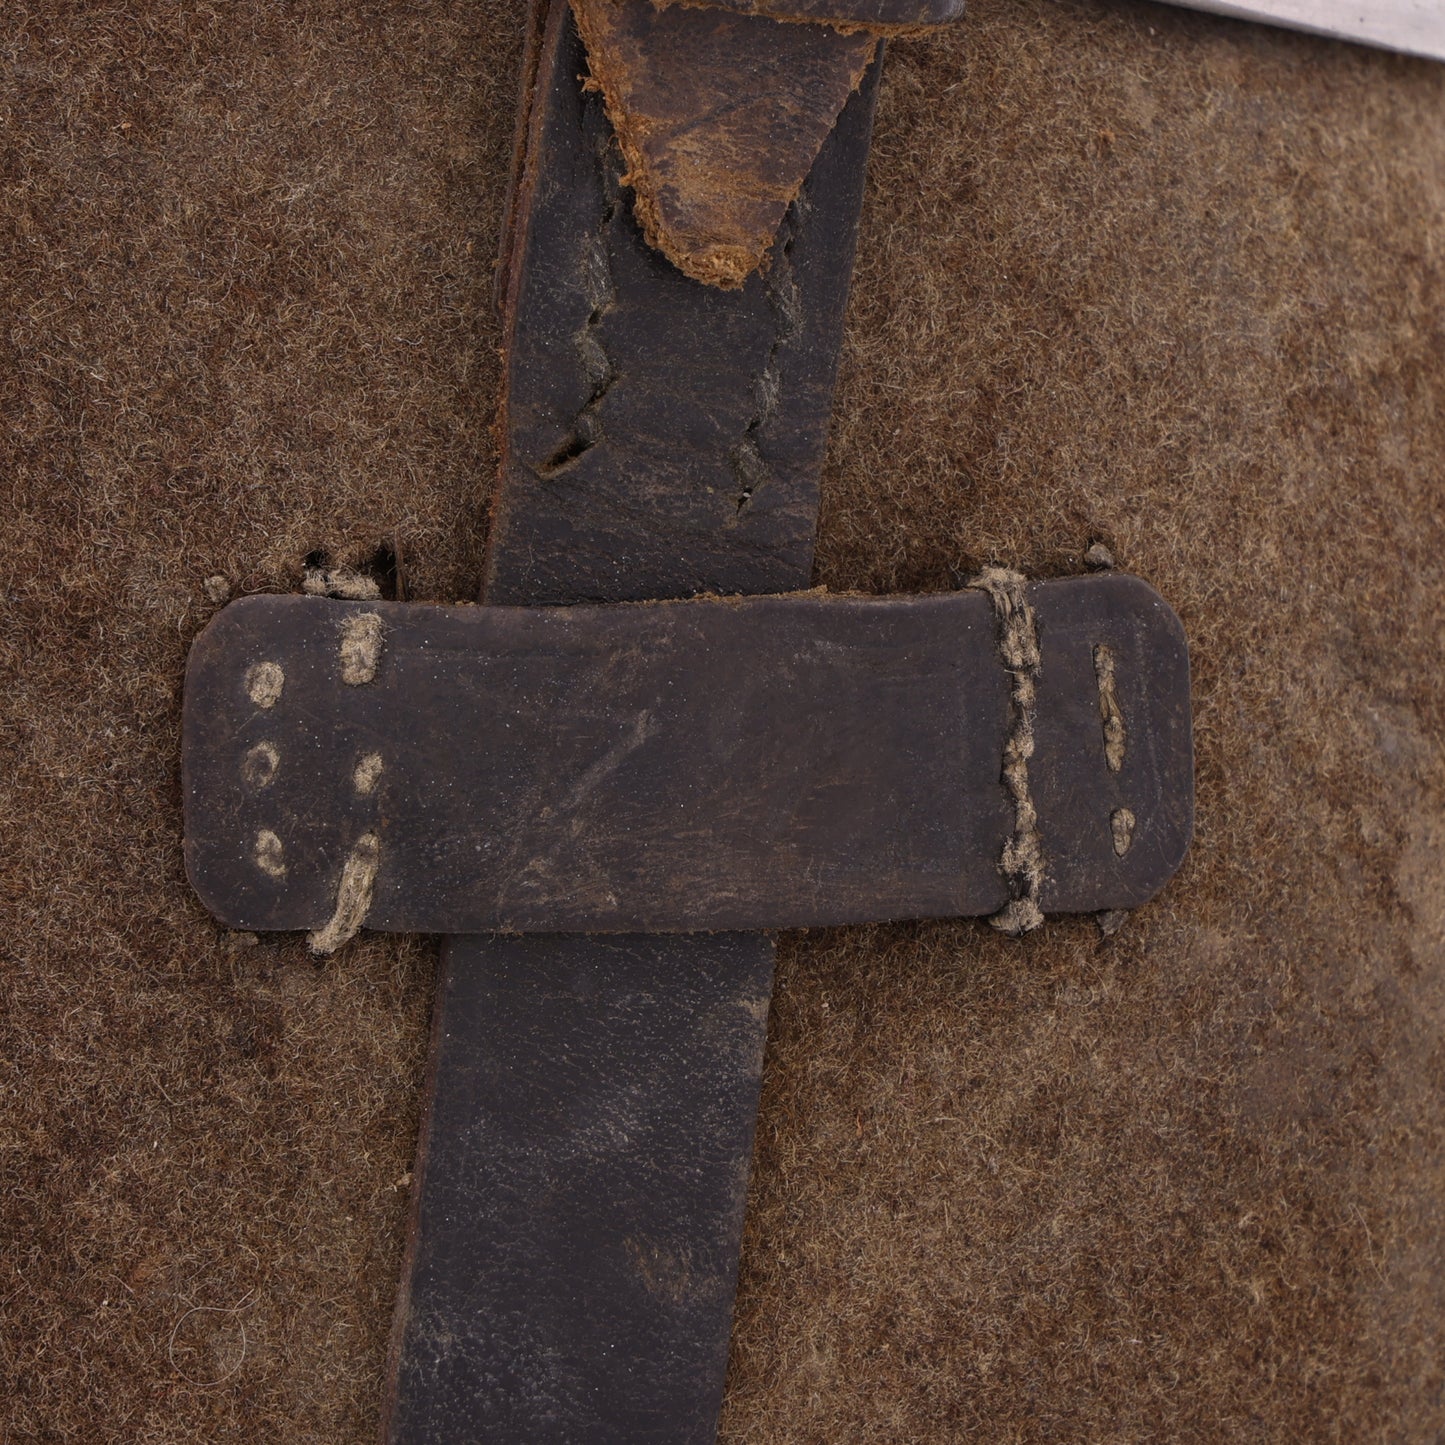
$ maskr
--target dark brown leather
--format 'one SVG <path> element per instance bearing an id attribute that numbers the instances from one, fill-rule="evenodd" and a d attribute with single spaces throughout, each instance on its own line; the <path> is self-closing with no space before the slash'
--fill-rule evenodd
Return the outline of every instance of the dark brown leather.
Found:
<path id="1" fill-rule="evenodd" d="M 587 49 L 590 81 L 602 87 L 608 116 L 620 143 L 633 210 L 647 241 L 693 279 L 731 290 L 763 265 L 784 217 L 849 96 L 856 90 L 878 46 L 874 34 L 846 33 L 821 25 L 781 25 L 766 17 L 691 7 L 660 9 L 649 0 L 571 0 Z"/>
<path id="2" fill-rule="evenodd" d="M 403 1286 L 399 1295 L 382 1430 L 389 1445 L 549 1444 L 708 1445 L 715 1437 L 722 1397 L 774 951 L 763 933 L 687 937 L 451 938 L 444 945 Z M 618 195 L 600 97 L 581 94 L 582 47 L 560 4 L 538 18 L 524 157 L 500 279 L 511 317 L 501 502 L 492 544 L 488 601 L 520 602 L 688 595 L 700 589 L 785 591 L 808 585 L 821 455 L 870 131 L 876 73 L 846 107 L 805 188 L 826 229 L 784 220 L 803 324 L 791 334 L 780 316 L 763 334 L 762 375 L 775 375 L 793 414 L 747 412 L 742 430 L 677 436 L 690 462 L 644 471 L 663 441 L 606 407 L 611 439 L 589 469 L 543 487 L 535 469 L 586 408 L 590 387 L 573 338 L 596 304 L 579 286 L 578 263 Z M 624 361 L 646 363 L 647 287 L 657 286 L 659 312 L 652 339 L 664 364 L 692 365 L 686 337 L 663 327 L 705 329 L 718 313 L 732 336 L 739 306 L 790 302 L 791 291 L 705 292 L 647 249 L 628 220 L 609 229 L 608 256 L 627 279 L 616 294 L 638 321 L 608 343 Z M 640 366 L 624 389 L 670 396 L 680 383 L 662 366 Z M 768 486 L 751 506 L 751 457 L 737 477 L 737 446 L 751 439 L 766 462 Z M 725 355 L 698 335 L 700 376 L 725 375 Z M 757 350 L 744 350 L 744 379 L 759 377 Z M 720 484 L 731 506 L 709 505 L 708 489 Z M 628 464 L 629 435 L 646 455 Z M 518 307 L 542 307 L 542 327 Z"/>
<path id="3" fill-rule="evenodd" d="M 646 244 L 620 189 L 621 163 L 599 98 L 578 84 L 585 64 L 573 29 L 557 25 L 539 62 L 527 149 L 506 250 L 506 388 L 499 422 L 504 458 L 495 496 L 486 595 L 493 603 L 608 601 L 691 596 L 703 592 L 783 592 L 809 584 L 819 489 L 876 89 L 876 65 L 823 148 L 805 187 L 805 201 L 785 217 L 768 272 L 730 293 L 696 284 Z"/>
<path id="4" fill-rule="evenodd" d="M 1001 859 L 1016 829 L 1017 802 L 1006 783 L 1005 756 L 1014 734 L 1013 677 L 1000 654 L 995 608 L 980 591 L 907 599 L 802 597 L 570 608 L 450 608 L 289 597 L 253 597 L 227 607 L 194 644 L 186 689 L 184 764 L 188 871 L 201 898 L 229 925 L 247 929 L 322 928 L 334 912 L 345 862 L 362 837 L 378 840 L 368 927 L 401 932 L 611 932 L 790 927 L 999 912 L 1011 897 Z M 1137 578 L 1103 575 L 1039 583 L 1026 590 L 1039 643 L 1027 775 L 1044 876 L 1034 901 L 1045 911 L 1096 911 L 1142 904 L 1173 874 L 1188 844 L 1193 807 L 1188 658 L 1181 627 L 1164 601 Z M 369 680 L 348 675 L 347 636 L 362 623 L 385 629 Z M 258 705 L 246 684 L 257 665 L 277 668 L 285 690 Z M 1112 768 L 1095 659 L 1110 657 L 1108 694 L 1118 750 Z M 1122 850 L 1113 829 L 1122 809 L 1132 821 Z"/>

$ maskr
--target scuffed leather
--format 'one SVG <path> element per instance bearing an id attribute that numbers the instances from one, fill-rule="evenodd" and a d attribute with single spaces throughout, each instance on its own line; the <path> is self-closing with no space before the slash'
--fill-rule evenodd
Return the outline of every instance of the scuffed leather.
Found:
<path id="1" fill-rule="evenodd" d="M 849 96 L 856 90 L 878 46 L 869 32 L 844 33 L 822 25 L 783 25 L 765 17 L 688 6 L 659 10 L 648 0 L 573 0 L 573 9 L 586 44 L 591 82 L 600 87 L 628 169 L 623 181 L 633 192 L 634 212 L 647 240 L 689 277 L 731 290 L 761 267 L 781 223 Z"/>

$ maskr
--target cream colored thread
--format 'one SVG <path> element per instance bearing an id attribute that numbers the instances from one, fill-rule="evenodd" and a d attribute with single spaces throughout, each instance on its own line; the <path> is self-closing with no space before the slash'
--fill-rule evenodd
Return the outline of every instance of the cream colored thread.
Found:
<path id="1" fill-rule="evenodd" d="M 377 600 L 380 596 L 380 587 L 375 579 L 349 569 L 339 568 L 306 567 L 303 571 L 303 591 L 308 595 L 356 601 Z"/>
<path id="2" fill-rule="evenodd" d="M 308 936 L 308 946 L 317 955 L 330 955 L 354 936 L 362 926 L 371 906 L 374 885 L 379 863 L 379 840 L 375 834 L 367 833 L 358 839 L 343 867 L 332 917 L 326 925 Z"/>
<path id="3" fill-rule="evenodd" d="M 348 685 L 357 686 L 369 683 L 374 679 L 381 655 L 384 628 L 381 616 L 373 612 L 350 614 L 342 623 L 340 649 L 342 681 Z"/>
<path id="4" fill-rule="evenodd" d="M 1106 763 L 1110 771 L 1116 773 L 1120 771 L 1125 757 L 1127 742 L 1126 726 L 1117 695 L 1115 675 L 1115 659 L 1112 649 L 1104 643 L 1093 648 L 1093 659 L 1099 694 L 1099 699 Z"/>
<path id="5" fill-rule="evenodd" d="M 1110 820 L 1114 851 L 1121 859 L 1128 851 L 1132 844 L 1136 818 L 1132 811 L 1126 808 L 1121 808 L 1112 812 Z"/>
<path id="6" fill-rule="evenodd" d="M 259 708 L 268 709 L 274 706 L 281 696 L 285 681 L 284 671 L 277 663 L 264 661 L 253 665 L 246 674 L 245 683 L 248 695 Z"/>
<path id="7" fill-rule="evenodd" d="M 254 861 L 259 868 L 270 877 L 277 879 L 284 877 L 287 871 L 282 843 L 277 834 L 270 830 L 262 829 L 257 834 L 253 852 Z"/>
<path id="8" fill-rule="evenodd" d="M 373 792 L 384 770 L 384 763 L 380 753 L 372 752 L 362 757 L 357 764 L 353 774 L 353 783 L 356 791 L 362 795 L 368 795 Z"/>
<path id="9" fill-rule="evenodd" d="M 245 780 L 256 788 L 265 788 L 274 780 L 279 764 L 279 753 L 271 742 L 263 741 L 250 748 L 243 759 L 242 770 Z"/>
<path id="10" fill-rule="evenodd" d="M 1033 715 L 1040 658 L 1035 617 L 1025 598 L 1026 579 L 1019 573 L 1007 569 L 989 567 L 970 580 L 968 587 L 988 594 L 996 617 L 998 651 L 1012 681 L 1009 726 L 1003 754 L 1002 779 L 1012 799 L 1015 813 L 1014 831 L 1003 847 L 998 869 L 1014 894 L 1007 905 L 989 920 L 998 929 L 1015 937 L 1040 926 L 1044 917 L 1037 901 L 1044 872 L 1042 845 L 1029 784 L 1028 763 L 1034 752 Z"/>

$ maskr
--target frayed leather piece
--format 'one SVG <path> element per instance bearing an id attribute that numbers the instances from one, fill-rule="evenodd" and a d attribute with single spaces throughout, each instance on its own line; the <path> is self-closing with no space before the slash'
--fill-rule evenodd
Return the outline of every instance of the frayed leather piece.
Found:
<path id="1" fill-rule="evenodd" d="M 683 6 L 659 10 L 650 0 L 573 0 L 573 11 L 587 48 L 591 84 L 600 89 L 627 167 L 623 180 L 633 193 L 633 211 L 648 243 L 697 282 L 733 290 L 764 266 L 780 226 L 847 100 L 858 87 L 878 45 L 876 34 L 846 34 L 826 25 L 781 24 L 765 16 Z"/>

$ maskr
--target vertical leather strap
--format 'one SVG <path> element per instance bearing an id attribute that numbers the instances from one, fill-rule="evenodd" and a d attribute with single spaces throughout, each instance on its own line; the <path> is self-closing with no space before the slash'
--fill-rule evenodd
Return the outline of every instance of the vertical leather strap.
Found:
<path id="1" fill-rule="evenodd" d="M 773 966 L 772 940 L 759 934 L 674 937 L 451 938 L 444 945 L 404 1283 L 398 1304 L 383 1437 L 395 1445 L 456 1442 L 705 1442 L 714 1439 L 722 1397 Z M 523 161 L 500 279 L 509 314 L 503 452 L 486 601 L 531 603 L 787 590 L 808 586 L 822 461 L 876 92 L 878 62 L 845 110 L 786 221 L 769 274 L 725 294 L 690 281 L 645 245 L 628 208 L 600 99 L 581 87 L 586 60 L 564 3 L 553 3 L 536 32 Z"/>
<path id="2" fill-rule="evenodd" d="M 404 1330 L 390 1440 L 407 1445 L 448 1442 L 712 1442 L 720 1410 L 772 975 L 773 945 L 763 934 L 600 937 L 578 935 L 450 939 L 437 999 L 433 1086 L 426 1119 Z"/>

